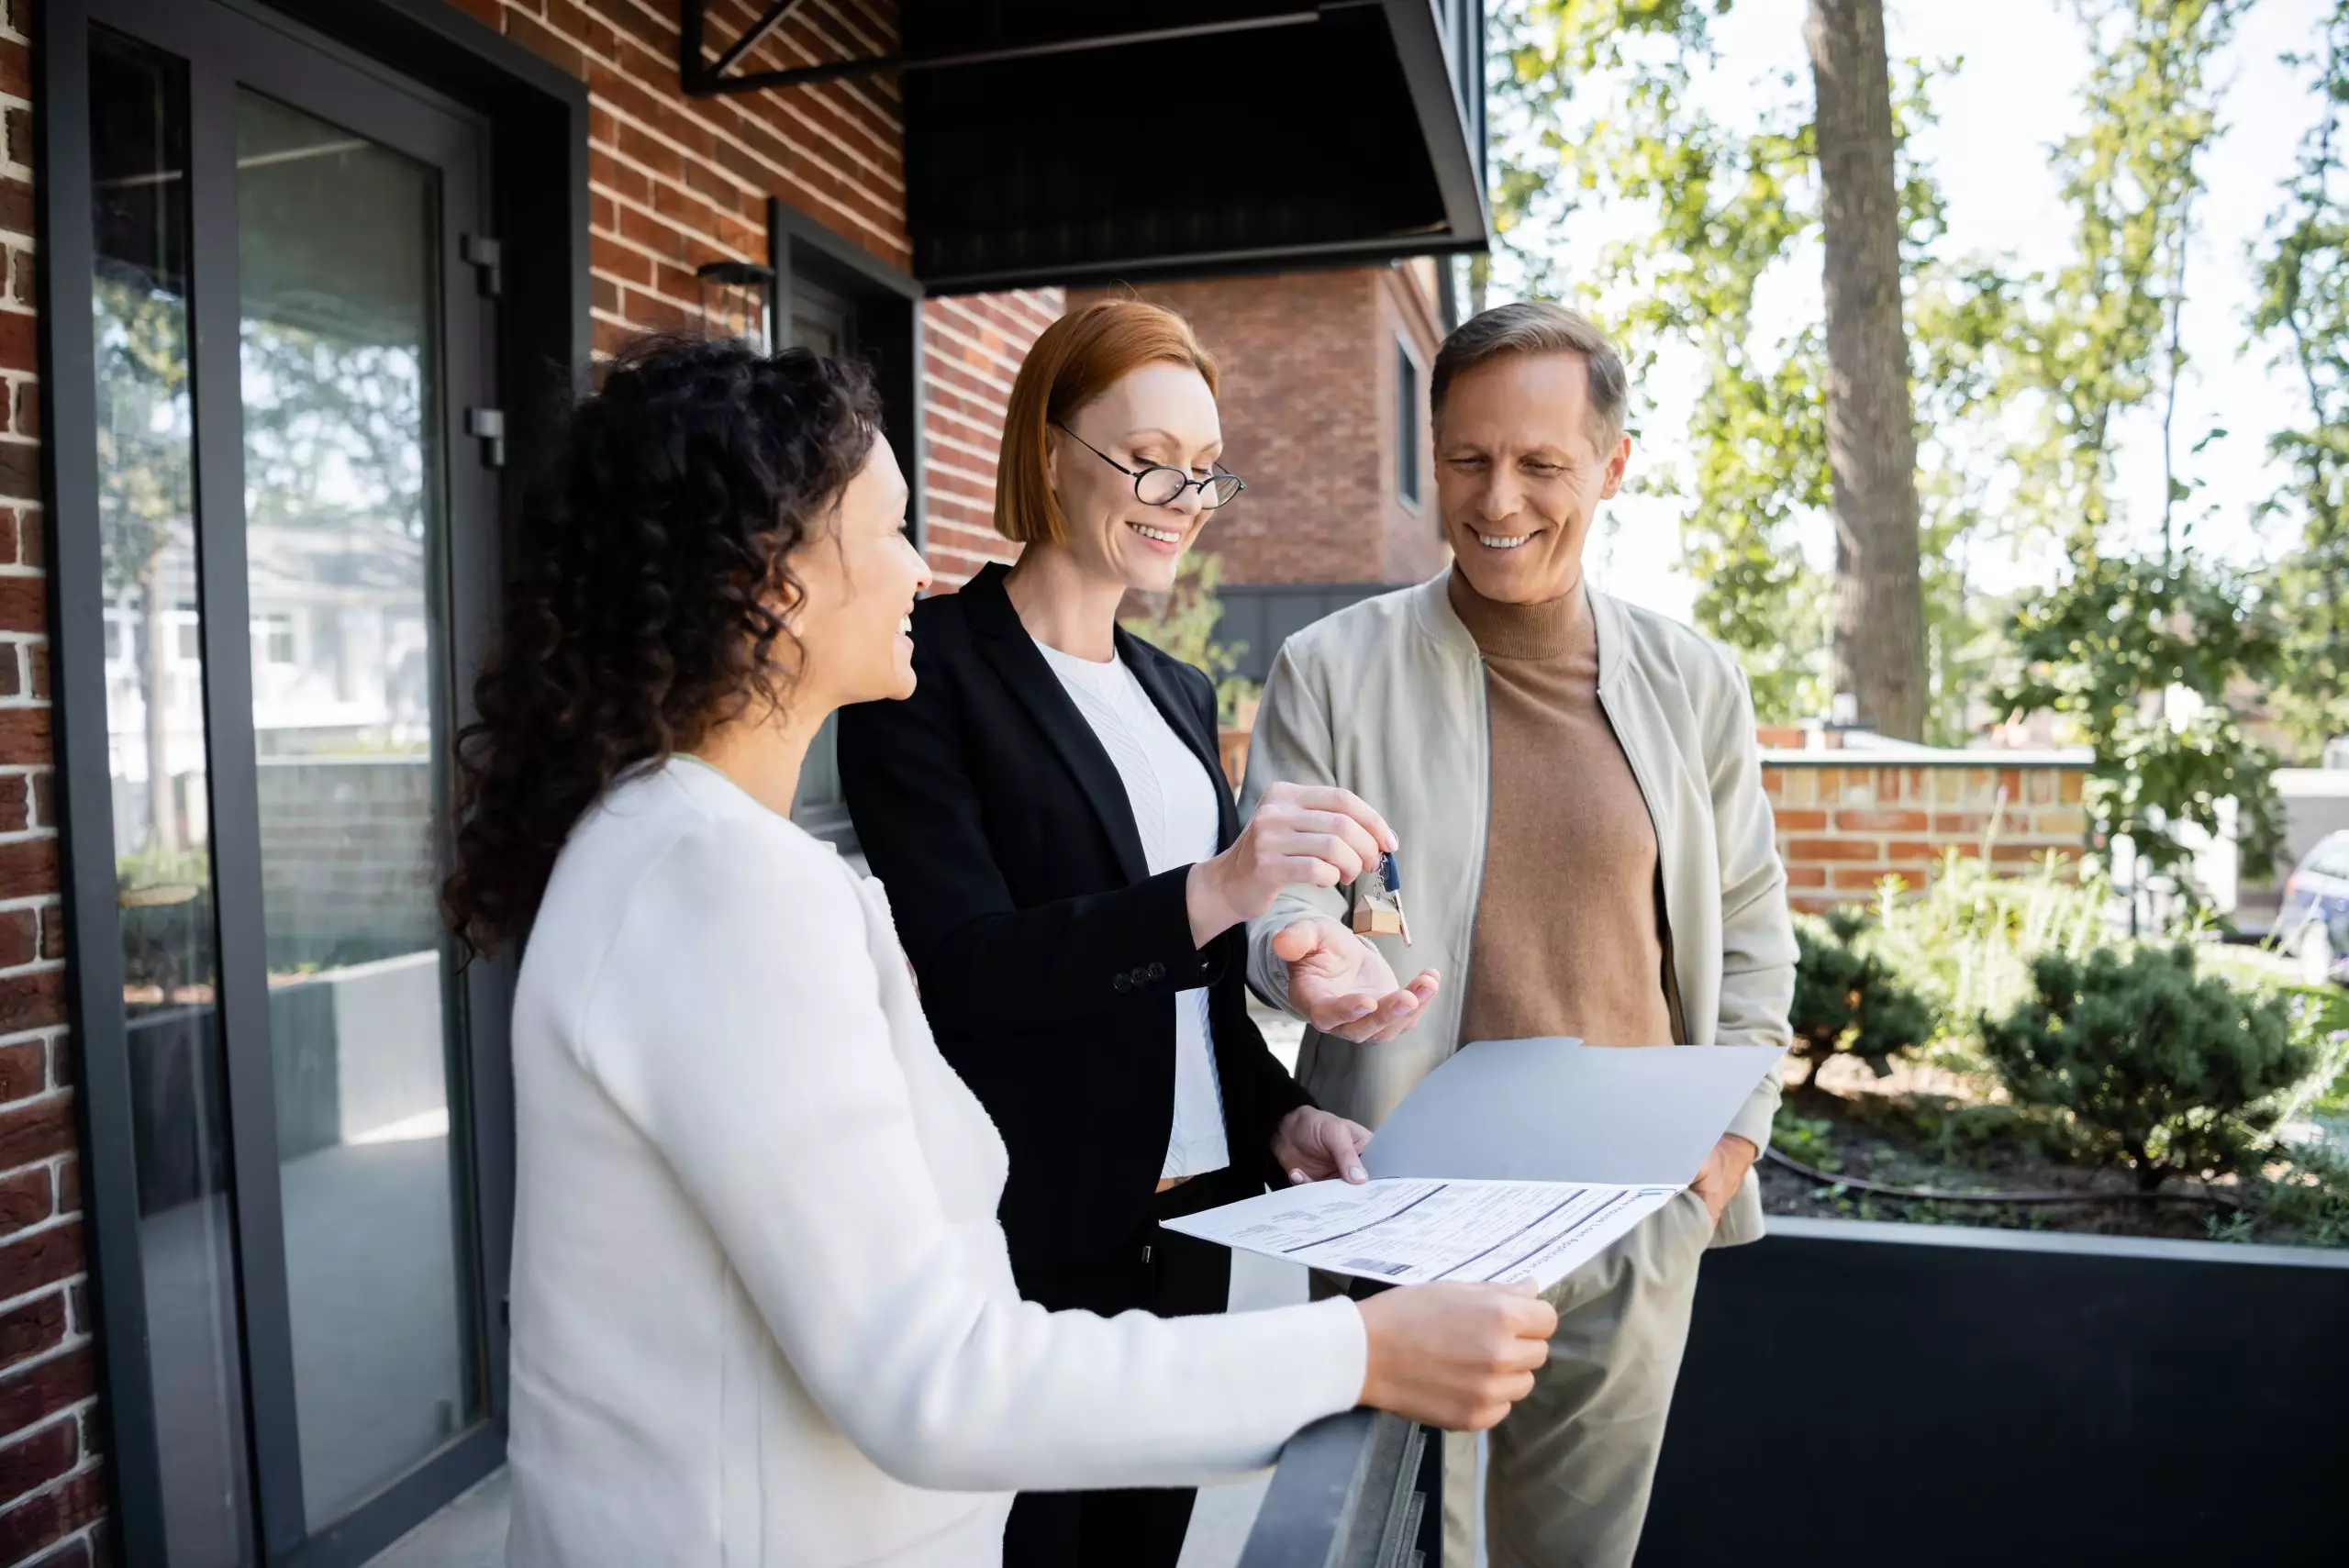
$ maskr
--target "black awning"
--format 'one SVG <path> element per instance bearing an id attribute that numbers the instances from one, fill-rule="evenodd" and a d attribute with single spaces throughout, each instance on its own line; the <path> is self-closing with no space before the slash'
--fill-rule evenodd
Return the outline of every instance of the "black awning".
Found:
<path id="1" fill-rule="evenodd" d="M 906 74 L 907 206 L 917 273 L 935 292 L 1096 282 L 1270 265 L 1289 266 L 1484 247 L 1487 233 L 1482 174 L 1481 61 L 1456 72 L 1442 13 L 1428 0 L 1324 8 L 1310 20 Z M 1006 41 L 1081 36 L 1085 17 L 1095 33 L 1163 25 L 1203 24 L 1213 10 L 1238 23 L 1311 9 L 1268 0 L 1223 5 L 1092 5 L 1012 0 L 1001 6 Z M 999 8 L 939 0 L 912 0 L 902 11 L 908 55 L 983 50 L 995 40 L 972 18 Z M 1471 51 L 1481 36 L 1481 4 L 1456 0 L 1445 10 L 1465 14 Z"/>
<path id="2" fill-rule="evenodd" d="M 915 275 L 932 292 L 964 292 L 1327 264 L 1484 248 L 1488 235 L 1483 176 L 1483 0 L 901 0 L 896 53 L 793 72 L 727 76 L 734 50 L 688 77 L 689 91 L 729 92 L 886 70 L 899 74 L 906 127 L 907 207 Z M 686 60 L 705 61 L 688 0 Z"/>

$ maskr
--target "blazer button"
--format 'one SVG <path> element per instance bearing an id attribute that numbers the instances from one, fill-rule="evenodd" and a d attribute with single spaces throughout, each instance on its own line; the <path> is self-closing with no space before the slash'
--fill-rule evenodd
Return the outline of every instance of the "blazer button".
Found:
<path id="1" fill-rule="evenodd" d="M 1163 980 L 1165 972 L 1163 962 L 1154 961 L 1149 964 L 1146 973 L 1148 980 L 1154 982 Z"/>
<path id="2" fill-rule="evenodd" d="M 1112 983 L 1114 990 L 1120 994 L 1128 993 L 1131 988 L 1130 977 L 1126 973 L 1120 973 L 1114 977 Z"/>

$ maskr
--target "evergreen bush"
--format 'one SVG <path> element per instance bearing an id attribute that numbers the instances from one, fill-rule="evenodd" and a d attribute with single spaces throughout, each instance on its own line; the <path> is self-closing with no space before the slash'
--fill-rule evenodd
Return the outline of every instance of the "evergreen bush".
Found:
<path id="1" fill-rule="evenodd" d="M 1871 921 L 1860 911 L 1842 908 L 1821 918 L 1807 917 L 1797 919 L 1798 961 L 1795 993 L 1790 1011 L 1794 1054 L 1810 1064 L 1806 1090 L 1824 1094 L 1820 1079 L 1825 1062 L 1839 1053 L 1864 1061 L 1878 1078 L 1888 1073 L 1892 1056 L 1927 1042 L 1934 1033 L 1934 1015 L 1925 999 L 1903 982 L 1895 968 L 1864 944 Z"/>
<path id="2" fill-rule="evenodd" d="M 2246 993 L 2214 976 L 2198 975 L 2192 948 L 2097 949 L 2082 960 L 2063 952 L 2043 952 L 2031 965 L 2033 993 L 2003 1018 L 1981 1018 L 1983 1051 L 2015 1102 L 2067 1114 L 2084 1152 L 2101 1162 L 2132 1170 L 2142 1190 L 2154 1191 L 2174 1175 L 2214 1176 L 2246 1170 L 2253 1151 L 2275 1130 L 2286 1092 L 2306 1080 L 2319 1065 L 2319 1051 L 2294 1024 L 2281 998 Z"/>

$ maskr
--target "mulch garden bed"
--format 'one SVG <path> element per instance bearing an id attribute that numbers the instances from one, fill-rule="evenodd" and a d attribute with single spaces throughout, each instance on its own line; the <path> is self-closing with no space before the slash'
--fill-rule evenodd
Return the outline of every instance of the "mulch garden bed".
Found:
<path id="1" fill-rule="evenodd" d="M 2081 1166 L 2064 1158 L 2053 1133 L 2004 1104 L 1976 1098 L 1963 1080 L 1931 1070 L 1904 1068 L 1884 1080 L 1870 1080 L 1863 1067 L 1839 1062 L 1826 1092 L 1789 1084 L 1774 1150 L 1820 1173 L 1823 1180 L 1799 1173 L 1767 1157 L 1760 1167 L 1765 1208 L 1773 1215 L 2189 1239 L 2291 1240 L 2238 1212 L 2232 1181 L 2212 1184 L 2172 1180 L 2160 1202 L 2137 1201 L 2132 1175 Z M 1889 1195 L 1862 1189 L 1858 1184 L 1953 1194 L 2083 1195 L 2081 1201 L 1965 1202 Z"/>

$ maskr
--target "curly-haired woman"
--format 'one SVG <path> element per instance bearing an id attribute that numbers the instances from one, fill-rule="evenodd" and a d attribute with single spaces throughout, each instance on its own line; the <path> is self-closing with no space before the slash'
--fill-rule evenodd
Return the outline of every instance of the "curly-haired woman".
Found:
<path id="1" fill-rule="evenodd" d="M 932 1044 L 882 893 L 786 817 L 810 737 L 832 709 L 913 689 L 907 617 L 929 573 L 901 534 L 907 490 L 860 373 L 796 350 L 763 358 L 739 345 L 660 342 L 627 353 L 577 412 L 553 474 L 523 518 L 500 636 L 462 751 L 465 804 L 448 906 L 477 951 L 528 935 L 513 1018 L 518 1152 L 509 1451 L 514 1494 L 509 1560 L 523 1568 L 736 1563 L 983 1565 L 996 1562 L 1012 1488 L 1178 1485 L 1264 1463 L 1297 1426 L 1361 1400 L 1453 1427 L 1489 1426 L 1530 1385 L 1553 1315 L 1531 1295 L 1447 1285 L 1186 1323 L 1049 1310 L 1019 1300 L 996 1215 L 1006 1156 L 992 1122 Z"/>

